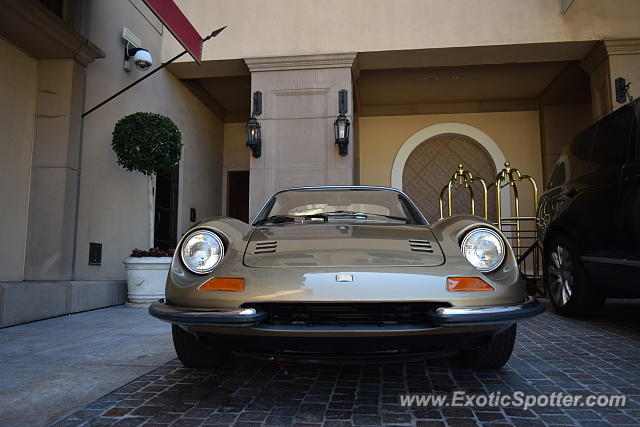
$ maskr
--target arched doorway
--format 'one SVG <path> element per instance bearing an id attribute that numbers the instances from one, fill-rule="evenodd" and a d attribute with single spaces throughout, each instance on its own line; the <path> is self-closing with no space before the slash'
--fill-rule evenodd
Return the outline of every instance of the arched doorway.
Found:
<path id="1" fill-rule="evenodd" d="M 449 179 L 460 163 L 475 176 L 481 177 L 489 182 L 496 174 L 496 169 L 493 161 L 485 149 L 472 139 L 463 135 L 454 134 L 436 136 L 420 144 L 410 155 L 403 170 L 403 189 L 416 203 L 431 222 L 439 219 L 439 209 L 437 201 L 442 187 Z M 453 192 L 453 213 L 469 213 L 469 196 L 466 190 L 460 189 Z M 472 187 L 476 197 L 477 209 L 476 213 L 481 213 L 483 208 L 480 195 L 481 189 L 480 183 L 476 183 Z M 489 217 L 495 220 L 496 210 L 494 203 L 489 203 Z"/>
<path id="2" fill-rule="evenodd" d="M 416 203 L 430 222 L 439 219 L 438 199 L 441 189 L 448 181 L 460 162 L 476 176 L 482 177 L 488 184 L 494 180 L 498 169 L 502 169 L 505 158 L 501 150 L 488 135 L 474 127 L 458 123 L 443 123 L 420 130 L 406 140 L 399 150 L 393 165 L 391 181 L 392 186 L 404 190 Z M 465 213 L 470 211 L 467 191 L 460 190 L 453 193 L 453 213 Z M 489 192 L 489 216 L 492 221 L 496 219 L 495 192 Z M 476 214 L 481 214 L 483 208 L 480 195 L 480 184 L 473 190 L 476 194 Z M 510 215 L 510 199 L 503 191 L 502 210 L 504 215 Z"/>

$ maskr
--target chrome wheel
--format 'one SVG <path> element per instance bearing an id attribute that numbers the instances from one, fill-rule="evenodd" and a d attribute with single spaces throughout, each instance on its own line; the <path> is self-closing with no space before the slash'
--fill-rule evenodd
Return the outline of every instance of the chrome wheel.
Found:
<path id="1" fill-rule="evenodd" d="M 568 249 L 563 246 L 558 244 L 553 249 L 549 255 L 550 263 L 548 268 L 549 276 L 549 285 L 551 296 L 558 306 L 565 306 L 569 301 L 573 293 L 574 277 L 574 266 L 571 254 Z"/>
<path id="2" fill-rule="evenodd" d="M 580 253 L 573 242 L 569 237 L 560 235 L 556 237 L 548 246 L 548 250 L 545 254 L 544 273 L 545 289 L 552 303 L 559 315 L 574 317 L 589 316 L 595 314 L 603 305 L 606 297 L 604 292 L 591 284 L 580 259 Z"/>

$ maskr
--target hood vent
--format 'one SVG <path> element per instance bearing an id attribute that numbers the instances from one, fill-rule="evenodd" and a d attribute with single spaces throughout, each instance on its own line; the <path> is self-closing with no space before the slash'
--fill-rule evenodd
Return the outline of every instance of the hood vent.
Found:
<path id="1" fill-rule="evenodd" d="M 267 253 L 272 253 L 276 252 L 277 248 L 277 241 L 264 241 L 260 242 L 257 242 L 256 245 L 254 253 L 255 255 Z"/>
<path id="2" fill-rule="evenodd" d="M 414 240 L 410 239 L 409 242 L 410 247 L 412 251 L 416 252 L 420 252 L 433 253 L 433 249 L 431 245 L 431 242 L 426 240 Z"/>
<path id="3" fill-rule="evenodd" d="M 350 225 L 347 230 L 343 225 L 327 223 L 318 224 L 279 224 L 271 227 L 261 226 L 254 229 L 246 247 L 243 260 L 244 266 L 260 268 L 314 268 L 320 271 L 329 267 L 334 267 L 349 270 L 356 267 L 380 267 L 384 266 L 403 267 L 427 267 L 443 265 L 445 258 L 435 236 L 426 226 L 402 225 L 385 226 L 381 225 Z"/>

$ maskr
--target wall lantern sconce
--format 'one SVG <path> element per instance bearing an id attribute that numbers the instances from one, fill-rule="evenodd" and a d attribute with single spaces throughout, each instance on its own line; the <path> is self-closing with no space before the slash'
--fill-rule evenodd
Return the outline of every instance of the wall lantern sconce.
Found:
<path id="1" fill-rule="evenodd" d="M 251 117 L 245 126 L 247 139 L 246 144 L 251 150 L 254 158 L 258 158 L 261 157 L 261 147 L 262 143 L 261 134 L 261 126 L 256 117 L 262 114 L 262 93 L 258 91 L 253 93 L 253 111 Z"/>
<path id="2" fill-rule="evenodd" d="M 623 104 L 627 102 L 627 100 L 630 102 L 634 100 L 629 91 L 629 87 L 631 86 L 631 82 L 627 82 L 623 77 L 619 77 L 615 79 L 615 88 L 616 100 L 618 103 Z"/>
<path id="3" fill-rule="evenodd" d="M 346 116 L 348 102 L 347 97 L 348 91 L 343 89 L 339 91 L 339 114 L 334 124 L 335 138 L 335 142 L 338 146 L 340 156 L 348 156 L 349 133 L 350 129 L 350 122 Z"/>

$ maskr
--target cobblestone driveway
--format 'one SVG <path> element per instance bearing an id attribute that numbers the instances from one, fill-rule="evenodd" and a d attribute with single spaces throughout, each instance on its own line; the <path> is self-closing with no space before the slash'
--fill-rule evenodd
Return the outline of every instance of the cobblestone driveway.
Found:
<path id="1" fill-rule="evenodd" d="M 343 366 L 279 364 L 238 358 L 222 369 L 210 372 L 183 368 L 178 361 L 173 361 L 107 395 L 58 422 L 59 426 L 98 425 L 159 425 L 186 426 L 209 425 L 260 426 L 275 425 L 324 426 L 405 425 L 424 426 L 501 425 L 510 424 L 526 426 L 561 425 L 601 426 L 606 425 L 640 424 L 640 323 L 637 303 L 614 303 L 608 305 L 604 314 L 595 320 L 583 321 L 566 319 L 547 312 L 534 320 L 520 324 L 515 352 L 508 365 L 499 371 L 476 372 L 460 368 L 454 359 L 381 366 Z M 629 399 L 626 408 L 569 409 L 535 408 L 529 410 L 501 408 L 443 408 L 429 409 L 400 407 L 399 393 L 447 392 L 455 390 L 482 393 L 497 392 L 508 393 L 519 390 L 536 394 L 556 392 L 575 393 L 595 392 L 628 394 Z"/>

